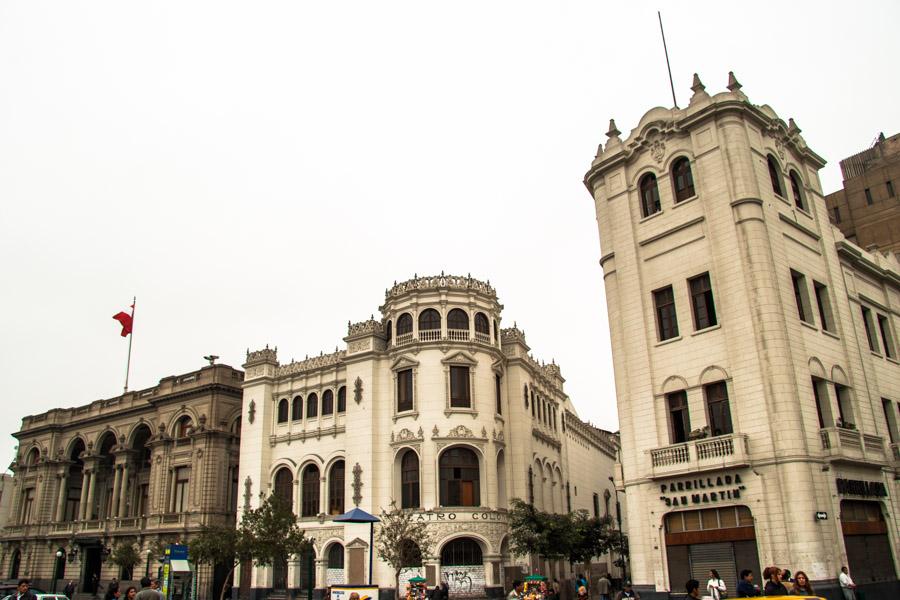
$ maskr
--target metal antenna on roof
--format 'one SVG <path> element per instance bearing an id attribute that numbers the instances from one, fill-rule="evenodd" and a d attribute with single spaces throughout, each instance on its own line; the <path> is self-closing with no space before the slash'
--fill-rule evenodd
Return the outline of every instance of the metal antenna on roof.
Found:
<path id="1" fill-rule="evenodd" d="M 658 15 L 660 27 L 664 50 L 670 82 L 670 86 L 673 100 L 673 104 L 675 108 L 678 108 L 677 100 L 676 98 L 670 63 L 668 55 L 662 20 L 660 11 L 658 11 Z"/>

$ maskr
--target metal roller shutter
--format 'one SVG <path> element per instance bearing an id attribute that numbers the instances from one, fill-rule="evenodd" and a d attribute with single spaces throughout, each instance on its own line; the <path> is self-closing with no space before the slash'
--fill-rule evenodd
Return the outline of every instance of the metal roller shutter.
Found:
<path id="1" fill-rule="evenodd" d="M 737 575 L 733 544 L 729 542 L 719 543 L 695 544 L 690 546 L 690 555 L 691 577 L 701 582 L 701 592 L 706 595 L 705 589 L 709 576 L 709 571 L 714 568 L 725 583 L 728 591 L 733 593 L 736 587 Z"/>

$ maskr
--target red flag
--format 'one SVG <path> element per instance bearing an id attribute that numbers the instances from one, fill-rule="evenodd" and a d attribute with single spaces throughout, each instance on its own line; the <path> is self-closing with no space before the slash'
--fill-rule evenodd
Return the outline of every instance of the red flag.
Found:
<path id="1" fill-rule="evenodd" d="M 133 320 L 133 316 L 124 312 L 120 312 L 115 315 L 112 318 L 120 322 L 122 327 L 121 336 L 126 337 L 132 332 Z"/>

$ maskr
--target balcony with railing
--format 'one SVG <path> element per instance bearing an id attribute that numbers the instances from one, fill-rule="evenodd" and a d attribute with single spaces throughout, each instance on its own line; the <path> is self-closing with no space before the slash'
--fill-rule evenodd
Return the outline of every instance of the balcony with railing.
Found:
<path id="1" fill-rule="evenodd" d="M 742 467 L 750 464 L 747 434 L 730 434 L 708 438 L 700 439 L 650 450 L 652 469 L 652 478 L 659 478 L 718 469 Z"/>
<path id="2" fill-rule="evenodd" d="M 470 334 L 468 329 L 447 329 L 447 340 L 453 341 L 468 342 L 470 339 Z"/>
<path id="3" fill-rule="evenodd" d="M 423 342 L 432 341 L 438 341 L 442 338 L 440 329 L 427 330 L 423 330 L 419 329 L 419 340 Z"/>
<path id="4" fill-rule="evenodd" d="M 883 437 L 869 434 L 864 434 L 857 430 L 837 427 L 828 427 L 820 430 L 820 437 L 823 450 L 826 456 L 833 461 L 859 462 L 866 463 L 887 461 Z"/>
<path id="5" fill-rule="evenodd" d="M 398 346 L 408 344 L 414 341 L 413 332 L 408 332 L 410 333 L 398 334 L 396 336 L 396 341 L 395 345 Z"/>

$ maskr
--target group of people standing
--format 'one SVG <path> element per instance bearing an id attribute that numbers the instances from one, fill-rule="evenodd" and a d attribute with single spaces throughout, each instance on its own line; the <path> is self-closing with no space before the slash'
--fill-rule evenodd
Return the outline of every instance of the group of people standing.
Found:
<path id="1" fill-rule="evenodd" d="M 773 565 L 765 568 L 763 572 L 765 583 L 763 588 L 754 583 L 754 572 L 748 569 L 741 571 L 740 580 L 737 585 L 736 594 L 737 598 L 768 596 L 811 596 L 815 594 L 809 578 L 805 572 L 799 571 L 792 575 L 790 571 Z M 704 594 L 701 594 L 699 581 L 692 579 L 686 583 L 686 590 L 690 598 L 706 598 L 710 600 L 724 600 L 727 596 L 728 591 L 725 583 L 714 568 L 709 571 L 709 577 Z M 850 577 L 846 566 L 843 566 L 839 578 L 840 585 L 845 600 L 856 600 L 855 590 L 856 586 Z"/>

